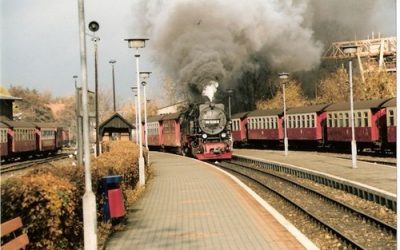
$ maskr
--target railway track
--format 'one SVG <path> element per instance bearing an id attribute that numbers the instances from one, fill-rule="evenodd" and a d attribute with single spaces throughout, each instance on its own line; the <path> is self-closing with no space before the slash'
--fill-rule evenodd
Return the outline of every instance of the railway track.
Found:
<path id="1" fill-rule="evenodd" d="M 339 201 L 331 195 L 324 193 L 306 185 L 302 184 L 300 180 L 292 177 L 285 176 L 284 174 L 241 162 L 235 161 L 218 163 L 218 166 L 226 169 L 244 178 L 258 186 L 260 190 L 267 190 L 275 196 L 277 196 L 284 200 L 284 211 L 289 206 L 299 213 L 308 218 L 308 221 L 312 221 L 327 232 L 335 237 L 339 242 L 339 245 L 352 249 L 395 249 L 396 245 L 396 232 L 395 221 L 386 220 L 382 218 L 377 218 L 366 211 L 362 211 L 346 203 Z M 335 244 L 331 242 L 327 244 Z"/>
<path id="2" fill-rule="evenodd" d="M 4 175 L 3 174 L 15 172 L 29 168 L 39 164 L 47 163 L 53 161 L 55 161 L 63 159 L 68 158 L 68 154 L 59 154 L 54 156 L 45 158 L 37 159 L 30 160 L 21 162 L 17 162 L 6 164 L 2 164 L 0 168 L 0 174 Z"/>

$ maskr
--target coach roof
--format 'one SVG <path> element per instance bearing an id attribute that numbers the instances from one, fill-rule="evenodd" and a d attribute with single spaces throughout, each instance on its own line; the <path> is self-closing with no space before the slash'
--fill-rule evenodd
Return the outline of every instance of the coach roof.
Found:
<path id="1" fill-rule="evenodd" d="M 10 127 L 15 128 L 36 128 L 36 125 L 30 122 L 22 121 L 2 121 L 2 122 Z"/>
<path id="2" fill-rule="evenodd" d="M 354 109 L 358 110 L 367 109 L 376 109 L 381 107 L 384 103 L 390 99 L 391 98 L 385 98 L 383 99 L 374 100 L 370 100 L 360 101 L 354 102 Z M 336 103 L 331 105 L 324 110 L 326 111 L 342 111 L 349 110 L 350 108 L 350 103 L 348 102 L 339 102 L 341 103 Z"/>
<path id="3" fill-rule="evenodd" d="M 156 116 L 151 116 L 147 118 L 147 122 L 150 123 L 150 122 L 154 122 L 162 120 L 162 119 L 164 115 L 154 115 Z"/>
<path id="4" fill-rule="evenodd" d="M 321 112 L 325 110 L 330 104 L 319 104 L 321 105 L 317 105 L 301 107 L 289 108 L 287 112 L 287 114 L 295 114 L 312 113 Z"/>
<path id="5" fill-rule="evenodd" d="M 396 107 L 396 97 L 394 97 L 390 99 L 383 104 L 382 107 Z"/>
<path id="6" fill-rule="evenodd" d="M 250 112 L 240 112 L 242 113 L 237 113 L 232 115 L 231 119 L 236 119 L 243 118 Z"/>
<path id="7" fill-rule="evenodd" d="M 161 120 L 173 120 L 178 119 L 181 113 L 182 112 L 175 112 L 177 113 L 168 114 L 163 116 Z"/>
<path id="8" fill-rule="evenodd" d="M 279 115 L 283 113 L 283 109 L 268 109 L 266 110 L 256 110 L 249 112 L 247 116 L 249 117 L 253 117 L 270 116 L 274 116 Z"/>

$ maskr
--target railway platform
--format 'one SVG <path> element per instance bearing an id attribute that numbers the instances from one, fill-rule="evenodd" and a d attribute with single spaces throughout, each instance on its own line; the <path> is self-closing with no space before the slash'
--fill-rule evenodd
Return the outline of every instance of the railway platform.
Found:
<path id="1" fill-rule="evenodd" d="M 396 186 L 397 176 L 395 167 L 374 163 L 362 161 L 357 161 L 357 168 L 352 168 L 352 160 L 339 155 L 336 156 L 323 153 L 309 152 L 289 151 L 288 155 L 285 157 L 283 151 L 271 150 L 241 149 L 234 149 L 234 155 L 248 157 L 260 160 L 278 162 L 291 165 L 297 167 L 308 169 L 322 173 L 326 175 L 330 175 L 354 182 L 383 193 L 395 196 L 396 194 Z"/>
<path id="2" fill-rule="evenodd" d="M 151 166 L 154 172 L 154 177 L 147 182 L 144 194 L 129 210 L 127 226 L 124 231 L 115 233 L 107 243 L 106 250 L 121 249 L 318 249 L 311 242 L 273 209 L 239 181 L 225 172 L 211 165 L 188 158 L 175 155 L 156 152 L 151 152 L 150 158 Z"/>

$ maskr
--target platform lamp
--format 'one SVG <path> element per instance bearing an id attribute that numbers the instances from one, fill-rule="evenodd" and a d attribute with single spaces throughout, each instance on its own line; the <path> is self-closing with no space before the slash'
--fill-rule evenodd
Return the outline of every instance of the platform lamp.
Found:
<path id="1" fill-rule="evenodd" d="M 286 108 L 286 104 L 285 89 L 285 85 L 287 82 L 287 81 L 289 74 L 285 72 L 281 72 L 283 73 L 278 73 L 278 75 L 281 81 L 283 94 L 284 114 L 284 155 L 287 156 L 288 154 L 288 146 L 287 129 L 287 123 Z"/>
<path id="2" fill-rule="evenodd" d="M 83 212 L 84 244 L 84 250 L 90 250 L 97 249 L 97 228 L 96 197 L 92 189 L 91 170 L 91 164 L 89 143 L 89 125 L 88 98 L 87 69 L 86 43 L 85 30 L 85 25 L 84 2 L 83 0 L 78 0 L 79 31 L 81 75 L 82 89 L 82 120 L 83 118 L 82 127 L 83 132 L 84 162 L 85 184 L 85 192 L 82 201 Z M 97 23 L 93 23 L 91 27 L 97 30 L 99 26 Z"/>
<path id="3" fill-rule="evenodd" d="M 113 110 L 115 114 L 116 112 L 116 106 L 115 89 L 115 80 L 114 65 L 117 61 L 113 59 L 112 58 L 109 62 L 112 66 L 112 75 L 113 91 Z"/>
<path id="4" fill-rule="evenodd" d="M 99 120 L 98 99 L 98 46 L 97 44 L 100 39 L 99 37 L 95 36 L 95 34 L 99 29 L 99 24 L 95 21 L 91 21 L 88 26 L 89 30 L 93 32 L 93 34 L 85 34 L 89 36 L 90 36 L 94 44 L 94 63 L 95 83 L 95 113 L 96 133 L 96 157 L 99 156 L 100 152 L 99 139 Z"/>
<path id="5" fill-rule="evenodd" d="M 142 80 L 143 91 L 144 109 L 144 127 L 145 141 L 145 145 L 147 152 L 147 162 L 149 165 L 149 156 L 148 139 L 148 135 L 147 116 L 147 106 L 146 91 L 146 87 L 147 83 L 146 81 L 150 76 L 151 72 L 140 72 L 140 77 Z"/>
<path id="6" fill-rule="evenodd" d="M 140 109 L 141 111 L 140 98 L 140 91 L 139 60 L 140 55 L 139 52 L 139 48 L 144 48 L 145 46 L 145 42 L 150 39 L 139 38 L 136 38 L 132 39 L 125 39 L 125 41 L 128 41 L 128 47 L 136 49 L 136 55 L 135 53 L 136 61 L 136 73 L 137 85 L 138 107 L 138 120 L 141 121 L 141 114 Z M 141 122 L 138 123 L 139 145 L 139 185 L 142 186 L 145 184 L 145 175 L 144 162 L 142 144 L 142 135 Z"/>
<path id="7" fill-rule="evenodd" d="M 350 98 L 349 96 L 350 102 L 350 109 L 351 129 L 352 137 L 351 142 L 352 162 L 352 168 L 357 168 L 357 146 L 355 138 L 354 112 L 353 93 L 352 72 L 352 63 L 351 56 L 355 55 L 356 54 L 358 50 L 358 46 L 356 45 L 349 45 L 345 46 L 340 47 L 344 53 L 348 56 L 350 57 L 349 64 L 349 78 Z"/>

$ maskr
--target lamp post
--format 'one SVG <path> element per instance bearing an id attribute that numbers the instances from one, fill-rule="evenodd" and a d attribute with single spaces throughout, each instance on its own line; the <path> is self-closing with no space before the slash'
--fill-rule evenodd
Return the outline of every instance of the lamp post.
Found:
<path id="1" fill-rule="evenodd" d="M 96 156 L 99 156 L 99 122 L 98 101 L 98 47 L 97 42 L 101 40 L 100 39 L 99 37 L 95 36 L 95 32 L 99 30 L 99 24 L 95 21 L 93 21 L 89 23 L 88 27 L 93 33 L 93 35 L 90 35 L 91 39 L 94 43 L 94 61 L 95 81 L 95 115 L 96 123 L 95 121 L 96 131 L 95 135 L 96 141 Z"/>
<path id="2" fill-rule="evenodd" d="M 76 103 L 76 138 L 77 158 L 77 163 L 78 167 L 82 166 L 83 162 L 82 157 L 83 153 L 82 140 L 82 135 L 81 130 L 82 132 L 81 126 L 82 128 L 80 109 L 81 111 L 79 96 L 80 98 L 79 92 L 80 88 L 78 88 L 77 84 L 77 80 L 78 76 L 76 75 L 73 76 L 73 77 L 75 81 L 75 85 Z"/>
<path id="3" fill-rule="evenodd" d="M 116 105 L 115 90 L 115 78 L 114 69 L 114 65 L 117 61 L 113 59 L 112 58 L 109 62 L 112 66 L 112 74 L 113 90 L 113 110 L 115 114 L 116 111 Z"/>
<path id="4" fill-rule="evenodd" d="M 233 93 L 233 89 L 227 89 L 228 95 L 228 99 L 229 115 L 229 120 L 231 120 L 231 97 Z"/>
<path id="5" fill-rule="evenodd" d="M 350 58 L 349 63 L 349 75 L 350 101 L 350 109 L 351 129 L 352 137 L 351 142 L 352 162 L 352 168 L 357 168 L 357 146 L 355 138 L 355 134 L 354 115 L 353 92 L 352 73 L 352 61 Z M 356 45 L 349 45 L 347 46 L 343 46 L 342 49 L 345 54 L 349 56 L 354 56 L 357 52 L 358 46 Z"/>
<path id="6" fill-rule="evenodd" d="M 148 153 L 147 154 L 147 163 L 149 163 L 149 156 L 148 139 L 148 135 L 147 116 L 147 106 L 146 91 L 146 87 L 147 83 L 145 80 L 149 78 L 151 73 L 152 72 L 140 72 L 140 78 L 143 80 L 141 84 L 142 84 L 143 88 L 143 92 L 144 108 L 144 128 L 145 142 L 145 146 Z"/>
<path id="7" fill-rule="evenodd" d="M 283 94 L 284 113 L 284 155 L 287 156 L 288 154 L 288 146 L 287 129 L 287 125 L 286 108 L 286 104 L 285 89 L 285 85 L 289 75 L 288 73 L 283 72 L 278 74 L 282 84 Z"/>
<path id="8" fill-rule="evenodd" d="M 135 110 L 135 143 L 138 144 L 138 135 L 137 131 L 138 127 L 138 118 L 137 101 L 137 87 L 131 87 L 132 90 L 134 94 Z"/>
<path id="9" fill-rule="evenodd" d="M 78 8 L 80 48 L 80 59 L 82 83 L 82 99 L 83 121 L 82 128 L 83 126 L 83 140 L 84 150 L 85 188 L 85 192 L 83 198 L 83 214 L 84 236 L 84 250 L 90 250 L 97 249 L 97 225 L 96 198 L 92 190 L 91 174 L 90 167 L 91 162 L 90 158 L 89 139 L 89 130 L 88 101 L 87 70 L 86 42 L 85 31 L 84 0 L 78 0 Z"/>
<path id="10" fill-rule="evenodd" d="M 149 39 L 138 38 L 140 39 L 124 39 L 129 42 L 128 43 L 128 47 L 131 48 L 135 48 L 136 50 L 136 55 L 135 53 L 136 61 L 136 73 L 137 85 L 138 107 L 138 116 L 139 124 L 138 122 L 139 146 L 139 185 L 142 186 L 145 184 L 144 160 L 143 156 L 142 141 L 141 117 L 141 111 L 140 113 L 141 108 L 140 99 L 140 90 L 139 63 L 139 59 L 140 55 L 139 52 L 139 48 L 144 48 L 145 46 L 145 42 Z"/>

